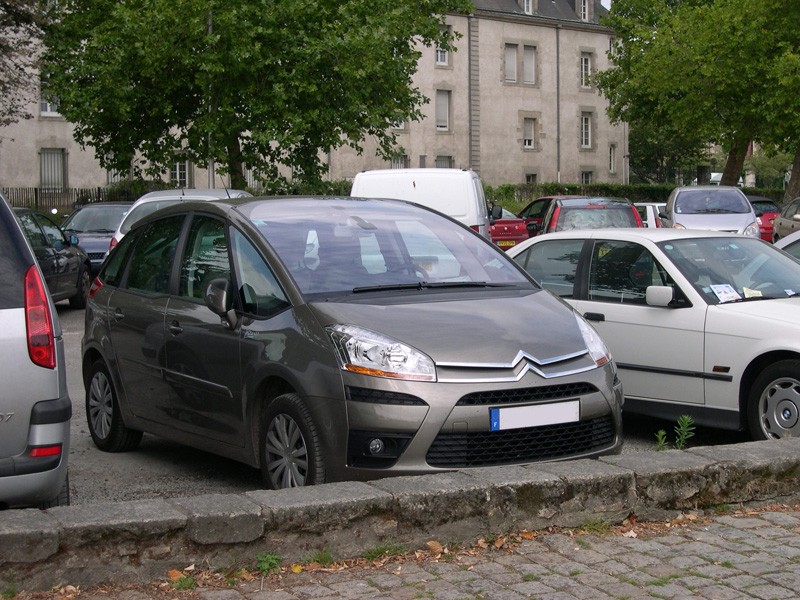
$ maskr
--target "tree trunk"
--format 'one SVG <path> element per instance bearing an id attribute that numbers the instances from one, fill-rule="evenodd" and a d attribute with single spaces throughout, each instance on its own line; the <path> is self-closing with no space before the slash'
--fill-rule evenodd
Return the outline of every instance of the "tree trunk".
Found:
<path id="1" fill-rule="evenodd" d="M 750 139 L 737 139 L 732 145 L 729 151 L 725 167 L 721 178 L 720 185 L 738 186 L 742 171 L 749 147 Z"/>
<path id="2" fill-rule="evenodd" d="M 790 179 L 786 187 L 783 200 L 784 202 L 788 202 L 800 196 L 800 142 L 798 142 L 792 166 Z"/>
<path id="3" fill-rule="evenodd" d="M 241 158 L 241 147 L 238 137 L 234 137 L 227 145 L 228 161 L 228 170 L 230 175 L 231 189 L 245 189 L 247 183 Z"/>

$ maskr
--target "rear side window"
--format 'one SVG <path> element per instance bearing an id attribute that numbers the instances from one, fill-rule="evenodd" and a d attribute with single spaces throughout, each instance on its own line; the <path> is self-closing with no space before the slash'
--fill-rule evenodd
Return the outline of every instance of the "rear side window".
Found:
<path id="1" fill-rule="evenodd" d="M 169 292 L 169 279 L 177 242 L 184 219 L 183 214 L 158 220 L 148 224 L 134 248 L 131 256 L 127 282 L 127 288 L 149 294 L 165 294 Z"/>
<path id="2" fill-rule="evenodd" d="M 563 298 L 574 298 L 574 289 L 576 281 L 576 273 L 579 259 L 583 245 L 583 240 L 554 240 L 535 244 L 526 251 L 519 254 L 513 259 L 521 266 L 545 289 Z"/>
<path id="3" fill-rule="evenodd" d="M 125 265 L 138 237 L 138 231 L 125 236 L 113 250 L 104 265 L 98 277 L 104 284 L 118 287 L 121 283 Z"/>
<path id="4" fill-rule="evenodd" d="M 4 249 L 0 253 L 0 295 L 0 309 L 17 308 L 24 306 L 23 286 L 25 273 L 28 265 L 34 261 L 29 255 L 24 239 L 14 216 L 4 203 L 0 196 L 0 245 Z"/>

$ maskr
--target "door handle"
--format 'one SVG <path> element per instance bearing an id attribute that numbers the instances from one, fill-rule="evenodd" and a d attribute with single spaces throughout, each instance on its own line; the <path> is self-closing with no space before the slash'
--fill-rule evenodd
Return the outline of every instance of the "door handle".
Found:
<path id="1" fill-rule="evenodd" d="M 174 335 L 178 335 L 182 333 L 183 329 L 179 324 L 177 321 L 173 321 L 169 326 L 168 329 L 170 333 Z"/>
<path id="2" fill-rule="evenodd" d="M 124 318 L 124 313 L 121 309 L 117 308 L 114 311 L 114 319 L 116 320 L 120 320 Z"/>
<path id="3" fill-rule="evenodd" d="M 601 313 L 588 312 L 583 315 L 588 321 L 592 321 L 601 322 L 605 321 L 605 315 Z"/>

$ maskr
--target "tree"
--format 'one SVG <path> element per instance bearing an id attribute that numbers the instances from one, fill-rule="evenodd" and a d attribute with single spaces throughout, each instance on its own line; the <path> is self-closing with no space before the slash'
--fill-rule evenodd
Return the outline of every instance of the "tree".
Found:
<path id="1" fill-rule="evenodd" d="M 27 111 L 26 107 L 34 97 L 38 88 L 35 75 L 38 54 L 37 49 L 40 43 L 45 15 L 42 9 L 43 4 L 37 0 L 0 0 L 0 127 L 31 116 Z"/>
<path id="2" fill-rule="evenodd" d="M 783 47 L 797 48 L 797 4 L 776 0 L 753 2 L 737 0 L 614 0 L 607 23 L 619 33 L 610 55 L 616 66 L 598 76 L 600 90 L 609 98 L 611 118 L 633 122 L 651 119 L 653 114 L 673 128 L 723 146 L 728 153 L 722 179 L 723 184 L 735 185 L 741 173 L 749 145 L 753 141 L 774 141 L 782 127 L 775 124 L 792 112 L 798 113 L 800 97 L 786 85 L 776 88 L 776 53 Z"/>
<path id="3" fill-rule="evenodd" d="M 244 168 L 263 180 L 279 180 L 281 171 L 290 170 L 298 180 L 317 181 L 324 172 L 323 153 L 347 144 L 359 150 L 367 136 L 375 136 L 383 153 L 389 155 L 396 141 L 390 125 L 404 120 L 419 119 L 424 96 L 410 84 L 422 46 L 431 45 L 453 50 L 453 35 L 442 25 L 444 13 L 471 11 L 470 0 L 317 0 L 310 2 L 270 0 L 138 0 L 68 0 L 60 4 L 59 18 L 47 29 L 44 68 L 49 87 L 59 97 L 61 113 L 74 124 L 76 141 L 93 147 L 105 168 L 157 174 L 179 159 L 189 159 L 201 164 L 214 159 L 222 172 L 230 174 L 233 187 L 244 187 Z"/>

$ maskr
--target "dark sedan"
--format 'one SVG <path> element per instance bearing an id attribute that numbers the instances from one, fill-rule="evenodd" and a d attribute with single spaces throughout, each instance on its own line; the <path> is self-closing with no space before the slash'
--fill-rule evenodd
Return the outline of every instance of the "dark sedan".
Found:
<path id="1" fill-rule="evenodd" d="M 14 208 L 14 212 L 31 245 L 45 279 L 53 302 L 68 299 L 72 308 L 84 308 L 90 283 L 91 264 L 88 255 L 78 244 L 78 239 L 75 235 L 67 236 L 51 218 L 41 213 L 25 208 Z"/>
<path id="2" fill-rule="evenodd" d="M 62 225 L 62 230 L 68 235 L 76 235 L 80 245 L 87 253 L 91 262 L 91 277 L 95 276 L 99 270 L 108 251 L 110 240 L 123 219 L 132 206 L 132 202 L 98 202 L 78 206 L 67 218 Z"/>

